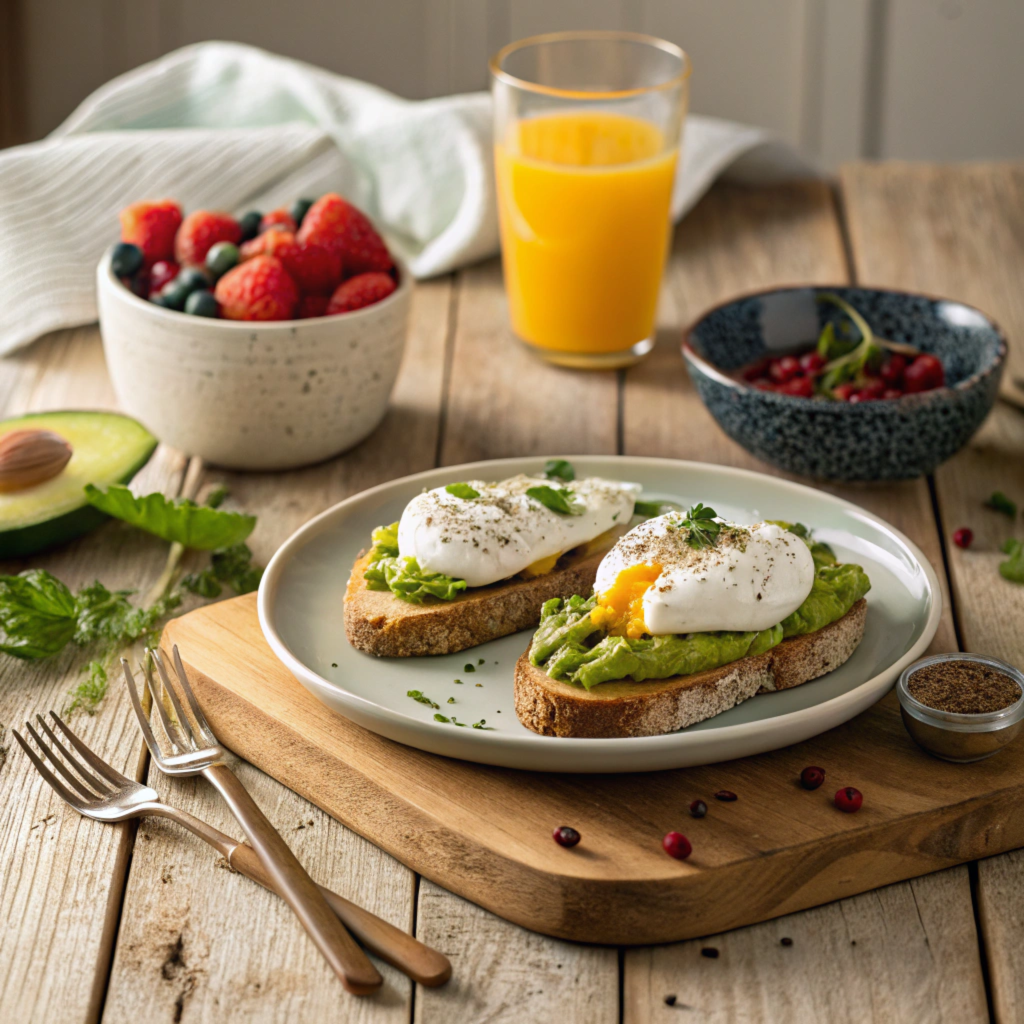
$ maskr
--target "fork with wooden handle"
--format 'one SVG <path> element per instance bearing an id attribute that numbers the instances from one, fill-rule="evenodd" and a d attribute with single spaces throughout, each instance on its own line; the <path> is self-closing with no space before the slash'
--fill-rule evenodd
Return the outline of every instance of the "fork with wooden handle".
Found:
<path id="1" fill-rule="evenodd" d="M 176 675 L 194 716 L 194 724 L 189 720 L 170 681 L 160 653 L 147 648 L 143 664 L 144 678 L 171 752 L 165 752 L 155 735 L 149 718 L 145 712 L 127 659 L 121 658 L 124 675 L 143 736 L 155 763 L 165 774 L 183 776 L 204 775 L 222 795 L 244 832 L 274 888 L 289 904 L 347 990 L 357 995 L 370 994 L 381 986 L 383 978 L 345 928 L 311 878 L 226 763 L 226 752 L 217 740 L 197 703 L 176 646 L 173 650 Z M 164 702 L 164 693 L 172 705 L 176 722 L 172 721 Z M 155 664 L 163 687 L 154 682 L 151 665 Z"/>
<path id="2" fill-rule="evenodd" d="M 62 799 L 84 816 L 100 821 L 112 823 L 145 816 L 158 816 L 177 822 L 218 851 L 234 869 L 273 891 L 272 881 L 253 849 L 186 812 L 164 803 L 155 789 L 127 778 L 93 752 L 52 710 L 53 722 L 78 753 L 77 757 L 64 744 L 42 716 L 37 716 L 40 731 L 50 740 L 48 744 L 29 722 L 25 724 L 26 731 L 52 768 L 48 767 L 16 729 L 11 731 L 44 779 Z M 443 985 L 451 976 L 451 964 L 443 954 L 427 946 L 404 931 L 322 886 L 320 890 L 333 910 L 358 940 L 372 952 L 420 984 L 430 987 Z"/>

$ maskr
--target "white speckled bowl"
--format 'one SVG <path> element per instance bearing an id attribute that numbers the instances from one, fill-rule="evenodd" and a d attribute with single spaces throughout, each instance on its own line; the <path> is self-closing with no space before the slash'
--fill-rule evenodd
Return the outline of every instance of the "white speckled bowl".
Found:
<path id="1" fill-rule="evenodd" d="M 97 277 L 100 324 L 108 367 L 121 407 L 169 445 L 218 465 L 243 470 L 287 469 L 319 461 L 343 452 L 368 436 L 383 419 L 403 354 L 413 285 L 408 269 L 399 263 L 399 287 L 386 299 L 363 310 L 331 316 L 290 321 L 242 322 L 203 318 L 165 309 L 133 295 L 111 272 L 109 251 L 99 263 Z"/>

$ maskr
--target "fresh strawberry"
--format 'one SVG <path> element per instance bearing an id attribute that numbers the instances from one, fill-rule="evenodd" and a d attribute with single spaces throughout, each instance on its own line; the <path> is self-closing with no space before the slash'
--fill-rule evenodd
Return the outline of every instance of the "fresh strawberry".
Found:
<path id="1" fill-rule="evenodd" d="M 302 319 L 322 316 L 326 314 L 329 301 L 328 295 L 320 295 L 312 294 L 303 296 L 300 302 L 297 318 Z"/>
<path id="2" fill-rule="evenodd" d="M 298 302 L 299 294 L 295 283 L 280 260 L 272 256 L 258 255 L 228 271 L 216 284 L 215 297 L 220 304 L 222 317 L 234 320 L 283 320 L 292 318 Z"/>
<path id="3" fill-rule="evenodd" d="M 170 199 L 154 202 L 140 202 L 131 205 L 122 210 L 119 216 L 121 227 L 121 240 L 138 246 L 144 254 L 146 267 L 159 260 L 168 260 L 173 257 L 175 235 L 182 222 L 181 207 Z"/>
<path id="4" fill-rule="evenodd" d="M 340 282 L 342 275 L 341 257 L 334 251 L 314 243 L 300 244 L 293 233 L 282 229 L 268 231 L 243 244 L 240 250 L 242 261 L 261 254 L 271 255 L 281 260 L 303 294 L 330 294 Z"/>
<path id="5" fill-rule="evenodd" d="M 224 241 L 237 244 L 241 237 L 241 227 L 234 218 L 225 213 L 199 210 L 192 213 L 186 217 L 178 230 L 175 243 L 175 253 L 178 264 L 184 265 L 201 266 L 204 262 L 208 251 L 214 244 Z"/>
<path id="6" fill-rule="evenodd" d="M 279 208 L 264 215 L 261 219 L 259 226 L 259 232 L 262 233 L 272 229 L 282 229 L 294 233 L 297 229 L 297 224 L 287 209 Z"/>
<path id="7" fill-rule="evenodd" d="M 150 272 L 150 294 L 158 292 L 178 275 L 180 268 L 176 262 L 164 260 L 159 260 L 152 265 Z"/>
<path id="8" fill-rule="evenodd" d="M 243 243 L 240 248 L 240 258 L 242 262 L 259 255 L 270 255 L 279 257 L 282 251 L 297 244 L 294 232 L 282 228 L 278 230 L 267 231 L 250 240 Z"/>
<path id="9" fill-rule="evenodd" d="M 380 301 L 392 293 L 397 287 L 395 282 L 389 274 L 377 272 L 359 274 L 348 279 L 334 291 L 327 308 L 328 315 L 356 310 Z"/>
<path id="10" fill-rule="evenodd" d="M 346 274 L 356 275 L 368 272 L 387 272 L 393 265 L 393 261 L 384 242 L 363 213 L 336 194 L 328 193 L 315 202 L 306 215 L 297 236 L 299 243 L 316 243 L 338 252 Z"/>

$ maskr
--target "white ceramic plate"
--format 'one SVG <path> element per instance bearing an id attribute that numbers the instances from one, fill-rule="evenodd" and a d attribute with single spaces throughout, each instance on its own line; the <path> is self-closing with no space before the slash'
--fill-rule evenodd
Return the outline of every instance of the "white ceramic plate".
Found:
<path id="1" fill-rule="evenodd" d="M 407 501 L 421 490 L 464 479 L 501 479 L 520 472 L 538 472 L 544 458 L 507 459 L 432 470 L 377 487 L 344 501 L 304 525 L 276 552 L 263 578 L 258 601 L 260 623 L 271 648 L 299 681 L 328 707 L 376 733 L 429 752 L 484 763 L 524 769 L 566 772 L 636 772 L 706 764 L 760 753 L 807 739 L 845 722 L 873 704 L 889 690 L 904 667 L 923 654 L 937 628 L 942 606 L 937 576 L 918 548 L 899 532 L 866 510 L 815 489 L 769 476 L 721 466 L 651 458 L 572 456 L 578 475 L 595 475 L 639 482 L 648 496 L 709 504 L 723 517 L 745 524 L 771 518 L 803 522 L 834 548 L 839 559 L 861 563 L 872 580 L 864 641 L 844 666 L 823 678 L 783 692 L 757 696 L 708 721 L 668 735 L 621 739 L 561 739 L 539 736 L 519 724 L 513 705 L 513 665 L 530 641 L 529 630 L 450 656 L 383 660 L 355 651 L 346 641 L 343 628 L 343 597 L 351 566 L 376 525 L 397 521 Z M 487 730 L 435 722 L 432 709 L 406 696 L 416 688 L 439 704 L 443 713 L 467 724 L 486 719 Z"/>

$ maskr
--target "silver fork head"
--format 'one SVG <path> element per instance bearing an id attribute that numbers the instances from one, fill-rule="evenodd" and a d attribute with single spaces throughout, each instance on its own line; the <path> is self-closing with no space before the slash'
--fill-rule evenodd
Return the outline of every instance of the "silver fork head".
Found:
<path id="1" fill-rule="evenodd" d="M 39 755 L 29 742 L 16 730 L 12 729 L 13 734 L 43 778 L 60 797 L 83 815 L 100 821 L 115 822 L 138 816 L 147 806 L 159 802 L 159 795 L 154 789 L 126 777 L 100 758 L 51 710 L 49 715 L 79 756 L 70 751 L 42 716 L 36 716 L 39 727 L 49 743 L 26 720 L 25 729 L 43 756 Z"/>
<path id="2" fill-rule="evenodd" d="M 194 723 L 188 717 L 171 682 L 161 652 L 147 648 L 142 664 L 144 682 L 160 722 L 160 729 L 166 742 L 166 750 L 154 731 L 151 716 L 145 712 L 128 660 L 122 658 L 121 663 L 134 710 L 146 743 L 155 762 L 165 774 L 186 776 L 198 774 L 211 765 L 224 762 L 225 751 L 217 741 L 198 704 L 188 680 L 176 644 L 172 650 L 175 672 L 179 684 L 193 713 Z M 173 719 L 164 701 L 165 693 L 173 710 Z M 159 678 L 154 680 L 153 668 L 154 664 Z"/>

